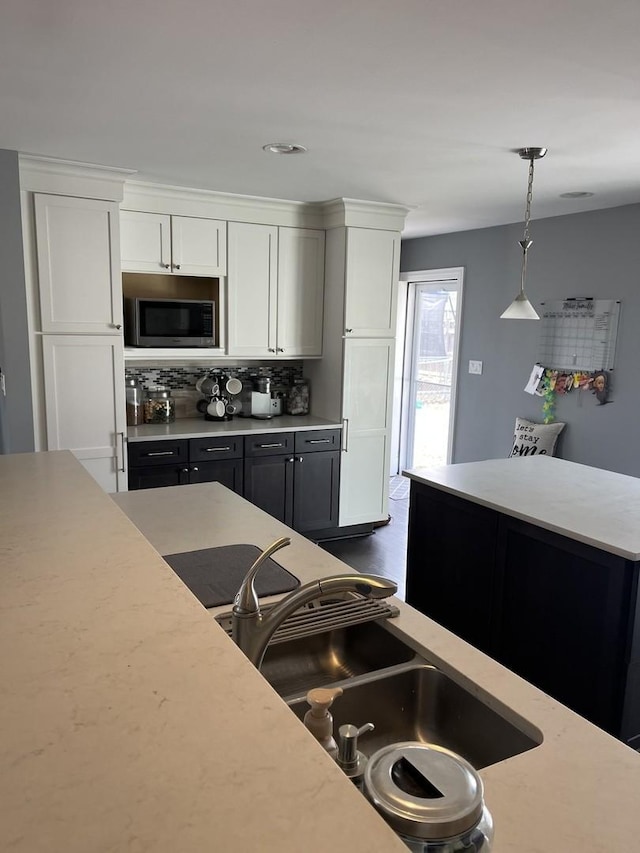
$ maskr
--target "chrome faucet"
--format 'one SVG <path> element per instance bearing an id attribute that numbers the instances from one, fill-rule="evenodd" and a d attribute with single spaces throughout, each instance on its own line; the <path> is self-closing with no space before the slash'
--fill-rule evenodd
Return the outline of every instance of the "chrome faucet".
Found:
<path id="1" fill-rule="evenodd" d="M 328 594 L 349 591 L 358 593 L 364 597 L 378 599 L 385 598 L 396 593 L 398 585 L 386 578 L 354 572 L 331 576 L 305 584 L 293 591 L 271 608 L 266 616 L 262 614 L 254 585 L 255 578 L 262 564 L 275 552 L 290 544 L 290 537 L 281 537 L 263 551 L 248 571 L 235 598 L 232 610 L 232 639 L 259 670 L 266 650 L 276 630 L 297 608 Z"/>

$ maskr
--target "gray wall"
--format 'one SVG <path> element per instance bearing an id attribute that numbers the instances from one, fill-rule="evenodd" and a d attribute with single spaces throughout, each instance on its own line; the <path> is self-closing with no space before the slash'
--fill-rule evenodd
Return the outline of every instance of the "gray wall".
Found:
<path id="1" fill-rule="evenodd" d="M 557 454 L 569 460 L 640 477 L 640 435 L 637 425 L 640 411 L 640 204 L 532 221 L 531 232 L 534 244 L 530 251 L 526 292 L 537 309 L 541 301 L 576 296 L 623 300 L 615 369 L 611 376 L 611 405 L 599 406 L 592 393 L 573 390 L 569 395 L 557 398 L 556 420 L 567 422 Z M 542 422 L 542 399 L 522 391 L 538 355 L 539 323 L 535 321 L 506 321 L 498 318 L 519 290 L 522 224 L 403 241 L 400 269 L 410 271 L 461 266 L 465 268 L 457 416 L 454 438 L 454 463 L 507 456 L 511 446 L 515 416 Z M 483 375 L 468 375 L 468 360 L 483 360 Z"/>
<path id="2" fill-rule="evenodd" d="M 0 149 L 0 257 L 2 261 L 0 268 L 0 365 L 6 377 L 6 397 L 0 397 L 0 451 L 5 453 L 33 451 L 34 444 L 27 314 L 20 203 L 18 152 Z"/>

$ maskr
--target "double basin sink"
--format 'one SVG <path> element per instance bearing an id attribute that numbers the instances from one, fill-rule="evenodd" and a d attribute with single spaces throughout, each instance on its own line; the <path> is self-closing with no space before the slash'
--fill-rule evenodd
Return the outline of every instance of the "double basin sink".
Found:
<path id="1" fill-rule="evenodd" d="M 261 669 L 263 675 L 301 721 L 309 707 L 305 697 L 309 688 L 339 684 L 345 692 L 334 701 L 331 709 L 336 732 L 341 724 L 351 723 L 360 726 L 370 721 L 376 728 L 361 738 L 359 748 L 367 755 L 388 744 L 406 740 L 433 743 L 447 748 L 467 759 L 477 770 L 531 749 L 542 743 L 542 734 L 532 725 L 512 714 L 479 688 L 467 689 L 416 653 L 410 646 L 386 628 L 384 622 L 370 622 L 340 628 L 320 634 L 274 644 L 268 648 Z"/>

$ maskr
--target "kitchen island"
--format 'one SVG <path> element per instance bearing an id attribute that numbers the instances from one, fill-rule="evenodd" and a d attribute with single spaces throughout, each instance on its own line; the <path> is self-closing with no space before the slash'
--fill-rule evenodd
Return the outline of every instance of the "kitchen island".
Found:
<path id="1" fill-rule="evenodd" d="M 303 581 L 345 570 L 339 561 L 217 483 L 136 492 L 109 499 L 68 452 L 0 456 L 0 522 L 3 559 L 0 586 L 3 700 L 0 704 L 0 755 L 3 769 L 0 793 L 1 848 L 28 853 L 43 851 L 161 851 L 187 853 L 206 850 L 297 853 L 319 843 L 339 853 L 407 850 L 158 554 L 248 542 L 262 548 L 282 534 L 291 535 L 292 544 L 278 553 L 278 562 Z M 482 770 L 486 799 L 497 826 L 494 853 L 600 853 L 635 849 L 640 822 L 636 816 L 640 756 L 409 606 L 397 601 L 400 613 L 389 627 L 428 659 L 511 718 L 543 732 L 542 745 Z"/>
<path id="2" fill-rule="evenodd" d="M 545 456 L 537 456 L 459 464 L 407 472 L 412 481 L 407 574 L 407 602 L 633 747 L 640 746 L 640 479 Z"/>

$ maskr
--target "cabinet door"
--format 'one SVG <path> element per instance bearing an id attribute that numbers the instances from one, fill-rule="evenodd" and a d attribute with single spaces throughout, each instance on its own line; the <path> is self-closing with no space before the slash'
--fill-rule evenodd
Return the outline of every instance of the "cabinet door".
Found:
<path id="1" fill-rule="evenodd" d="M 258 225 L 243 223 L 228 223 L 228 351 L 230 355 L 247 356 L 267 356 L 276 354 L 277 260 L 278 228 L 274 226 Z"/>
<path id="2" fill-rule="evenodd" d="M 203 276 L 220 276 L 226 274 L 226 222 L 201 218 L 171 216 L 172 240 L 172 270 L 184 275 Z"/>
<path id="3" fill-rule="evenodd" d="M 185 466 L 176 466 L 174 463 L 169 465 L 145 466 L 129 469 L 129 490 L 135 490 L 185 485 L 189 482 L 189 469 Z"/>
<path id="4" fill-rule="evenodd" d="M 324 277 L 324 254 L 325 238 L 324 231 L 283 227 L 278 231 L 278 280 L 277 337 L 276 347 L 279 354 L 290 356 L 320 356 L 322 352 Z"/>
<path id="5" fill-rule="evenodd" d="M 122 302 L 119 253 L 119 206 L 114 202 L 50 195 L 34 194 L 37 254 L 42 332 L 47 333 L 120 333 L 122 322 Z"/>
<path id="6" fill-rule="evenodd" d="M 376 340 L 353 340 L 344 341 L 343 415 L 345 422 L 340 484 L 340 527 L 383 520 L 387 519 L 389 456 L 390 448 L 392 374 L 394 341 L 390 339 Z"/>
<path id="7" fill-rule="evenodd" d="M 222 459 L 216 462 L 190 464 L 189 483 L 219 482 L 238 494 L 243 495 L 243 459 Z"/>
<path id="8" fill-rule="evenodd" d="M 345 313 L 345 332 L 346 336 L 378 338 L 395 336 L 396 330 L 395 316 L 399 274 L 400 236 L 396 232 L 348 227 L 346 248 Z"/>
<path id="9" fill-rule="evenodd" d="M 340 451 L 326 451 L 324 452 L 313 452 L 296 456 L 294 471 L 294 491 L 293 528 L 300 532 L 325 529 L 337 526 L 338 516 Z"/>
<path id="10" fill-rule="evenodd" d="M 45 391 L 45 413 L 48 450 L 70 449 L 107 492 L 126 490 L 126 465 L 124 449 L 126 422 L 123 376 L 124 366 L 122 339 L 111 336 L 44 336 L 42 341 Z"/>
<path id="11" fill-rule="evenodd" d="M 258 456 L 244 459 L 244 497 L 252 503 L 291 527 L 293 519 L 293 500 L 294 456 Z"/>
<path id="12" fill-rule="evenodd" d="M 483 651 L 491 654 L 493 650 L 492 632 L 493 598 L 495 587 L 495 563 L 498 514 L 492 510 L 413 482 L 411 488 L 407 565 L 407 603 Z"/>
<path id="13" fill-rule="evenodd" d="M 171 271 L 171 239 L 170 216 L 166 215 L 123 210 L 120 214 L 121 254 L 121 266 L 123 271 L 159 273 Z"/>

